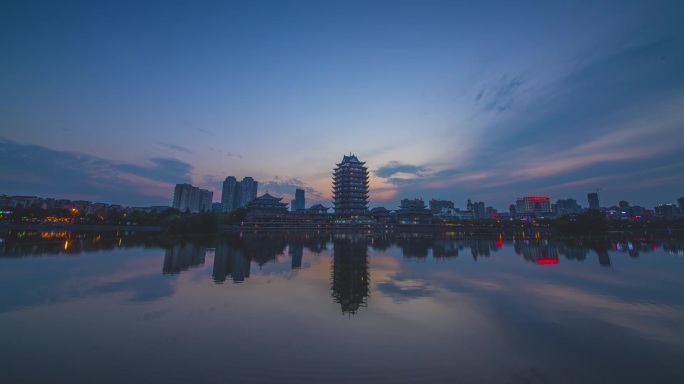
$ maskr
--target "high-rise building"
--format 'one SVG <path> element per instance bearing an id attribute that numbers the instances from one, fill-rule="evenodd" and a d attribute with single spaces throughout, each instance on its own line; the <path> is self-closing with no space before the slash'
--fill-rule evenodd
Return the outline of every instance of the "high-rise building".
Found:
<path id="1" fill-rule="evenodd" d="M 245 177 L 242 181 L 238 182 L 234 176 L 228 176 L 223 183 L 221 204 L 224 212 L 229 212 L 239 208 L 244 207 L 250 202 L 255 199 L 258 191 L 258 182 L 251 177 Z"/>
<path id="2" fill-rule="evenodd" d="M 233 176 L 228 176 L 223 183 L 221 203 L 222 205 L 222 209 L 225 213 L 231 211 L 235 209 L 235 198 L 237 179 Z"/>
<path id="3" fill-rule="evenodd" d="M 674 204 L 660 204 L 654 208 L 656 214 L 664 216 L 669 217 L 675 216 L 678 212 L 678 207 Z"/>
<path id="4" fill-rule="evenodd" d="M 678 205 L 679 205 L 679 209 L 681 214 L 684 214 L 684 197 L 681 197 L 677 199 Z"/>
<path id="5" fill-rule="evenodd" d="M 251 177 L 245 177 L 242 181 L 238 183 L 237 188 L 238 191 L 237 196 L 237 204 L 236 208 L 245 207 L 249 203 L 256 198 L 257 194 L 258 186 L 258 182 Z"/>
<path id="6" fill-rule="evenodd" d="M 446 210 L 450 209 L 454 209 L 454 204 L 452 201 L 437 199 L 435 199 L 434 198 L 430 200 L 429 205 L 429 209 L 434 213 L 440 213 Z"/>
<path id="7" fill-rule="evenodd" d="M 484 202 L 474 202 L 476 203 L 472 203 L 472 205 L 473 215 L 474 219 L 485 219 L 486 217 L 486 213 L 485 206 Z"/>
<path id="8" fill-rule="evenodd" d="M 552 212 L 550 201 L 549 197 L 533 196 L 518 198 L 516 202 L 516 212 L 518 215 L 525 214 L 537 214 L 548 213 Z"/>
<path id="9" fill-rule="evenodd" d="M 590 209 L 600 209 L 599 197 L 598 193 L 590 193 L 586 195 L 588 196 L 587 197 Z"/>
<path id="10" fill-rule="evenodd" d="M 201 211 L 209 212 L 213 210 L 212 209 L 213 192 L 208 190 L 200 189 L 199 203 L 198 207 L 200 212 Z"/>
<path id="11" fill-rule="evenodd" d="M 292 211 L 302 210 L 305 209 L 305 190 L 303 189 L 297 188 L 295 192 L 294 207 L 293 205 Z"/>
<path id="12" fill-rule="evenodd" d="M 177 184 L 175 188 L 172 206 L 174 208 L 183 211 L 196 212 L 203 211 L 210 211 L 213 197 L 213 192 L 195 187 L 190 184 L 185 183 L 183 184 Z"/>
<path id="13" fill-rule="evenodd" d="M 193 204 L 193 192 L 196 187 L 194 187 L 190 184 L 185 183 L 183 184 L 177 184 L 175 187 L 173 200 L 172 207 L 179 210 L 183 211 L 190 210 L 190 208 Z"/>
<path id="14" fill-rule="evenodd" d="M 368 169 L 364 166 L 366 162 L 360 162 L 356 156 L 350 154 L 350 156 L 344 156 L 342 162 L 337 164 L 333 174 L 333 202 L 335 214 L 339 216 L 351 218 L 361 216 L 367 216 L 368 212 Z"/>
<path id="15" fill-rule="evenodd" d="M 581 207 L 575 199 L 569 198 L 567 199 L 559 199 L 556 204 L 557 210 L 557 214 L 560 215 L 576 213 L 581 213 Z"/>

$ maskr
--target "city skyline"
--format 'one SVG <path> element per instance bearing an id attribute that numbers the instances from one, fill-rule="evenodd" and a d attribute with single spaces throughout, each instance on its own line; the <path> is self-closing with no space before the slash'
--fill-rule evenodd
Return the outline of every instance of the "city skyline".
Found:
<path id="1" fill-rule="evenodd" d="M 234 3 L 134 2 L 100 3 L 72 2 L 6 2 L 0 5 L 0 54 L 0 190 L 9 195 L 29 195 L 100 201 L 132 206 L 168 205 L 175 184 L 188 183 L 221 196 L 222 183 L 229 175 L 259 179 L 259 191 L 293 199 L 296 188 L 305 190 L 308 204 L 332 205 L 332 170 L 342 154 L 354 153 L 369 167 L 369 209 L 378 206 L 393 208 L 404 198 L 443 199 L 462 207 L 469 198 L 502 210 L 522 196 L 549 196 L 552 200 L 573 198 L 586 208 L 586 195 L 600 188 L 601 206 L 617 205 L 620 200 L 648 207 L 671 203 L 684 194 L 684 86 L 684 22 L 680 3 L 665 1 L 628 4 L 616 1 L 563 4 L 491 2 L 483 5 L 451 1 L 403 2 L 286 2 Z"/>

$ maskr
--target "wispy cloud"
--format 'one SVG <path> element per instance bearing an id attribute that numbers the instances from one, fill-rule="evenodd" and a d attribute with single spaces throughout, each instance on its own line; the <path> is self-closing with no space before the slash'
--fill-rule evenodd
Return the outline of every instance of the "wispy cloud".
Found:
<path id="1" fill-rule="evenodd" d="M 161 143 L 163 146 L 170 149 L 178 152 L 190 154 L 194 154 L 195 153 L 191 150 L 185 147 L 179 145 L 166 143 Z"/>
<path id="2" fill-rule="evenodd" d="M 493 84 L 484 87 L 480 89 L 475 98 L 476 103 L 484 103 L 483 109 L 486 111 L 496 111 L 503 112 L 513 105 L 517 93 L 520 92 L 521 87 L 527 82 L 520 77 L 519 75 L 509 79 L 508 75 L 504 75 L 497 81 Z"/>

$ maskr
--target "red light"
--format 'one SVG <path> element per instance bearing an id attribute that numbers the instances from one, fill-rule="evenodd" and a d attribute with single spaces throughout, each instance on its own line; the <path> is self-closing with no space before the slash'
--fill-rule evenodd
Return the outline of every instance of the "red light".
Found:
<path id="1" fill-rule="evenodd" d="M 501 248 L 503 244 L 503 243 L 502 239 L 497 239 L 496 241 L 497 247 Z"/>
<path id="2" fill-rule="evenodd" d="M 537 264 L 540 265 L 551 265 L 558 264 L 558 259 L 552 258 L 541 258 L 537 259 Z"/>
<path id="3" fill-rule="evenodd" d="M 532 201 L 549 201 L 549 198 L 547 197 L 540 197 L 537 196 L 533 197 L 527 197 L 527 200 Z"/>

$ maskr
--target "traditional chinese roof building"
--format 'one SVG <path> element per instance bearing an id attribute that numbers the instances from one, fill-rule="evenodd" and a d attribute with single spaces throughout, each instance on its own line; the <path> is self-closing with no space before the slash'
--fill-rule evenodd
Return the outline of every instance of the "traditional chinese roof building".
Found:
<path id="1" fill-rule="evenodd" d="M 363 162 L 359 161 L 357 157 L 353 155 L 347 156 L 345 155 L 341 163 L 337 164 L 333 174 L 333 203 L 336 216 L 348 218 L 366 217 L 368 214 L 368 169 Z"/>
<path id="2" fill-rule="evenodd" d="M 287 203 L 281 203 L 282 198 L 277 198 L 267 193 L 256 198 L 247 204 L 247 208 L 246 217 L 248 221 L 279 221 L 284 219 L 288 212 L 287 207 Z"/>
<path id="3" fill-rule="evenodd" d="M 315 204 L 306 211 L 311 214 L 327 214 L 329 209 L 329 207 L 326 207 L 320 204 Z"/>
<path id="4" fill-rule="evenodd" d="M 400 209 L 396 211 L 397 222 L 401 224 L 419 224 L 421 225 L 430 224 L 432 220 L 432 211 L 427 209 L 422 199 L 402 199 Z"/>
<path id="5" fill-rule="evenodd" d="M 378 223 L 388 223 L 392 222 L 392 218 L 391 213 L 390 211 L 383 207 L 376 207 L 371 209 L 369 213 L 371 218 L 375 220 Z"/>

